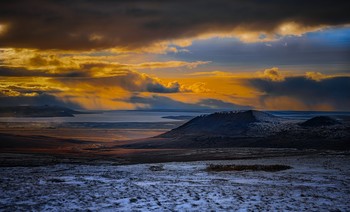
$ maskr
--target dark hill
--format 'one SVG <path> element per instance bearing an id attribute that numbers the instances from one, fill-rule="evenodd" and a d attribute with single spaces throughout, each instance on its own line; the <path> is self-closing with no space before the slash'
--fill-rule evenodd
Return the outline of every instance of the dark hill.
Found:
<path id="1" fill-rule="evenodd" d="M 306 127 L 312 127 L 329 126 L 338 124 L 342 124 L 340 122 L 328 116 L 316 116 L 318 117 L 314 117 L 300 124 L 301 126 Z"/>
<path id="2" fill-rule="evenodd" d="M 230 112 L 223 112 L 200 116 L 193 119 L 181 126 L 170 131 L 155 137 L 146 139 L 136 140 L 131 143 L 122 145 L 117 147 L 130 148 L 196 148 L 220 148 L 243 147 L 282 148 L 317 149 L 342 149 L 340 150 L 350 149 L 350 137 L 349 124 L 335 125 L 338 121 L 328 117 L 315 117 L 301 124 L 293 120 L 280 118 L 261 111 L 249 110 L 248 111 Z M 314 126 L 312 127 L 302 127 L 304 126 Z"/>
<path id="3" fill-rule="evenodd" d="M 211 135 L 230 136 L 240 134 L 244 131 L 248 130 L 251 125 L 255 123 L 278 123 L 280 120 L 280 118 L 264 112 L 253 110 L 247 110 L 249 111 L 226 112 L 222 112 L 214 113 L 209 115 L 205 115 L 199 116 L 193 119 L 181 126 L 159 136 L 160 137 L 170 137 L 188 135 Z"/>

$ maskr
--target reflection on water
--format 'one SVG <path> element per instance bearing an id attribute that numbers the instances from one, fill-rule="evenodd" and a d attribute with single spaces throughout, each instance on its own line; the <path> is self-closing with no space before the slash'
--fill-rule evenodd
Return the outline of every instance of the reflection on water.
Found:
<path id="1" fill-rule="evenodd" d="M 173 119 L 161 118 L 167 116 L 197 116 L 206 113 L 200 112 L 180 112 L 146 111 L 109 111 L 107 112 L 96 113 L 90 114 L 76 114 L 75 117 L 28 117 L 22 118 L 14 117 L 16 118 L 6 117 L 0 117 L 0 122 L 162 122 L 177 121 Z"/>
<path id="2" fill-rule="evenodd" d="M 192 111 L 193 112 L 183 111 L 170 112 L 162 111 L 108 111 L 104 112 L 87 114 L 76 114 L 75 117 L 28 117 L 22 118 L 0 117 L 0 122 L 104 122 L 108 123 L 127 122 L 160 122 L 179 121 L 174 119 L 162 118 L 168 116 L 198 116 L 204 114 L 208 114 L 208 112 Z M 307 119 L 316 116 L 340 116 L 345 115 L 350 116 L 350 112 L 329 112 L 307 111 L 268 111 L 268 113 L 285 118 L 298 119 Z"/>

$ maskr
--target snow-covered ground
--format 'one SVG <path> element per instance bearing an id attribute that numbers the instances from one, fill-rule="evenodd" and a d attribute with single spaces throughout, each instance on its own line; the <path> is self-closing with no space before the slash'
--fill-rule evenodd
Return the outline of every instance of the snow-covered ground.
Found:
<path id="1" fill-rule="evenodd" d="M 145 164 L 114 166 L 106 164 L 93 166 L 75 164 L 61 164 L 52 166 L 32 167 L 18 167 L 0 168 L 0 211 L 40 211 L 44 210 L 55 211 L 89 210 L 98 211 L 192 211 L 297 211 L 350 211 L 350 155 L 324 155 L 302 156 L 248 160 L 221 161 L 179 162 L 156 164 Z M 248 171 L 238 172 L 209 172 L 205 171 L 207 164 L 274 164 L 291 165 L 293 169 L 277 172 Z"/>

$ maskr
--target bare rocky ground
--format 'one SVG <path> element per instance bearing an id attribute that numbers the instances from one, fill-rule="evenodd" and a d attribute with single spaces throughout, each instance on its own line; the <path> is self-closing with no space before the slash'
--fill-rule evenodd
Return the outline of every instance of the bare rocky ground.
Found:
<path id="1" fill-rule="evenodd" d="M 211 161 L 158 163 L 154 164 L 116 165 L 109 163 L 95 165 L 60 163 L 53 165 L 30 167 L 0 167 L 0 211 L 84 211 L 88 210 L 101 211 L 195 211 L 203 210 L 208 211 L 341 211 L 350 211 L 350 156 L 348 152 L 329 152 L 305 155 L 239 160 Z M 205 170 L 208 164 L 238 164 L 249 165 L 256 164 L 269 165 L 273 164 L 290 165 L 292 169 L 276 172 L 246 171 L 210 172 Z"/>

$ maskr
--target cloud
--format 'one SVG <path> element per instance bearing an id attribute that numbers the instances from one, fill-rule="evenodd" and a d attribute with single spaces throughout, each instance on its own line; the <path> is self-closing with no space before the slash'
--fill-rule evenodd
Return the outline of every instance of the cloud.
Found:
<path id="1" fill-rule="evenodd" d="M 139 109 L 167 109 L 190 110 L 200 110 L 217 109 L 221 110 L 225 109 L 226 110 L 233 110 L 248 109 L 252 107 L 238 105 L 220 100 L 216 99 L 203 99 L 195 103 L 187 103 L 175 100 L 168 97 L 157 95 L 153 95 L 149 97 L 136 96 L 132 96 L 129 100 L 130 103 L 137 104 Z"/>
<path id="2" fill-rule="evenodd" d="M 138 69 L 149 69 L 162 68 L 166 68 L 185 67 L 191 69 L 195 68 L 200 65 L 204 65 L 210 63 L 210 61 L 197 61 L 193 62 L 177 61 L 168 61 L 164 62 L 151 62 L 136 64 L 125 64 L 126 68 L 127 67 Z"/>
<path id="3" fill-rule="evenodd" d="M 206 87 L 206 83 L 201 82 L 197 82 L 193 84 L 188 86 L 182 86 L 182 91 L 185 92 L 202 93 L 207 93 L 211 91 L 211 90 Z"/>
<path id="4" fill-rule="evenodd" d="M 175 93 L 180 91 L 180 85 L 177 81 L 171 82 L 166 85 L 165 85 L 160 82 L 156 80 L 152 82 L 146 84 L 146 90 L 147 92 L 158 93 Z"/>
<path id="5" fill-rule="evenodd" d="M 21 49 L 5 48 L 0 50 L 1 56 L 0 61 L 0 65 L 11 67 L 22 67 L 30 70 L 32 69 L 39 70 L 49 70 L 53 72 L 65 71 L 66 70 L 71 71 L 72 69 L 77 70 L 83 69 L 86 66 L 105 66 L 109 65 L 117 68 L 121 68 L 137 70 L 146 69 L 157 69 L 180 68 L 192 69 L 202 65 L 208 64 L 212 61 L 183 61 L 179 60 L 159 61 L 135 62 L 135 55 L 125 55 L 121 58 L 118 58 L 122 56 L 108 51 L 106 52 L 97 52 L 93 51 L 89 52 L 71 52 L 55 50 L 47 50 Z M 125 61 L 127 57 L 132 58 L 133 63 L 121 63 L 116 61 L 122 60 Z"/>
<path id="6" fill-rule="evenodd" d="M 34 106 L 51 105 L 69 107 L 69 108 L 78 109 L 82 109 L 82 108 L 79 104 L 69 101 L 64 101 L 52 95 L 46 94 L 41 94 L 33 96 L 12 96 L 2 95 L 0 92 L 0 106 L 23 106 L 27 105 Z"/>
<path id="7" fill-rule="evenodd" d="M 313 78 L 302 76 L 296 77 L 287 77 L 282 81 L 273 81 L 266 79 L 251 79 L 247 81 L 249 85 L 261 92 L 261 102 L 263 107 L 269 105 L 274 101 L 274 107 L 277 108 L 282 105 L 286 98 L 295 100 L 295 101 L 302 105 L 298 108 L 311 109 L 318 109 L 324 106 L 328 109 L 337 110 L 349 110 L 350 106 L 350 77 L 343 76 L 311 79 Z M 293 103 L 290 103 L 289 108 L 293 108 Z"/>
<path id="8" fill-rule="evenodd" d="M 194 60 L 213 61 L 212 66 L 217 65 L 214 69 L 219 69 L 222 71 L 255 71 L 276 66 L 277 67 L 292 70 L 318 71 L 324 73 L 344 72 L 349 70 L 350 62 L 349 58 L 350 56 L 350 27 L 338 28 L 332 28 L 308 34 L 301 37 L 290 36 L 282 37 L 279 41 L 267 42 L 273 45 L 270 47 L 266 46 L 265 43 L 243 43 L 234 39 L 230 38 L 223 39 L 219 38 L 215 38 L 205 41 L 195 41 L 192 46 L 187 48 L 192 54 L 176 54 L 174 57 L 179 60 Z"/>
<path id="9" fill-rule="evenodd" d="M 51 79 L 52 83 L 68 92 L 77 91 L 82 95 L 86 95 L 81 90 L 104 90 L 119 88 L 125 92 L 175 93 L 182 92 L 205 92 L 204 85 L 195 84 L 187 85 L 183 85 L 176 81 L 164 82 L 157 77 L 148 75 L 139 71 L 146 69 L 157 69 L 178 68 L 182 67 L 191 69 L 201 65 L 209 63 L 208 61 L 197 61 L 191 62 L 181 61 L 177 61 L 129 63 L 123 63 L 113 62 L 114 58 L 110 56 L 101 56 L 65 53 L 60 51 L 43 51 L 23 49 L 2 49 L 0 53 L 3 53 L 0 63 L 0 75 L 7 84 L 14 84 L 21 78 L 21 80 L 34 78 Z M 14 94 L 18 92 L 12 91 L 5 93 Z M 47 86 L 47 81 L 42 83 Z M 22 82 L 24 85 L 28 82 Z"/>
<path id="10" fill-rule="evenodd" d="M 125 109 L 133 109 L 134 105 L 122 101 L 116 102 L 112 100 L 117 97 L 126 99 L 133 95 L 143 93 L 156 93 L 160 94 L 183 93 L 202 93 L 210 91 L 205 86 L 205 84 L 200 82 L 193 82 L 190 84 L 183 84 L 177 81 L 169 80 L 165 81 L 153 76 L 134 70 L 128 69 L 129 67 L 123 64 L 97 63 L 81 63 L 79 69 L 62 68 L 58 67 L 54 69 L 36 69 L 32 67 L 29 69 L 22 67 L 0 66 L 0 93 L 4 98 L 8 97 L 12 103 L 16 102 L 21 105 L 20 100 L 23 100 L 23 104 L 26 104 L 32 100 L 36 104 L 42 100 L 44 105 L 47 102 L 43 95 L 47 95 L 52 96 L 65 102 L 76 102 L 83 107 L 94 109 L 108 109 L 112 108 Z M 161 64 L 151 64 L 152 66 L 163 65 Z M 46 63 L 41 60 L 40 63 Z"/>
<path id="11" fill-rule="evenodd" d="M 127 91 L 134 92 L 140 92 L 163 93 L 170 93 L 187 92 L 202 93 L 210 91 L 205 87 L 205 83 L 197 82 L 193 84 L 187 85 L 183 85 L 176 81 L 172 81 L 167 83 L 156 77 L 153 77 L 147 74 L 136 71 L 131 70 L 122 68 L 118 68 L 113 65 L 95 64 L 90 64 L 83 67 L 82 70 L 85 73 L 89 73 L 90 77 L 84 79 L 80 78 L 76 79 L 70 78 L 72 79 L 63 78 L 65 79 L 56 79 L 65 85 L 73 86 L 77 81 L 81 81 L 96 86 L 116 86 L 121 88 Z"/>
<path id="12" fill-rule="evenodd" d="M 162 69 L 162 71 L 168 71 L 176 68 L 191 69 L 210 63 L 210 61 L 194 61 L 192 62 L 176 60 L 164 61 L 137 62 L 129 63 L 120 63 L 115 60 L 120 60 L 115 53 L 97 52 L 84 53 L 57 51 L 56 50 L 44 51 L 29 49 L 15 49 L 9 48 L 7 49 L 0 49 L 1 56 L 0 61 L 0 76 L 7 77 L 38 77 L 61 78 L 99 78 L 114 77 L 118 76 L 120 78 L 129 76 L 131 78 L 139 78 L 139 81 L 147 81 L 145 86 L 142 82 L 139 87 L 146 88 L 140 90 L 154 92 L 178 92 L 185 87 L 176 82 L 172 82 L 168 85 L 163 83 L 157 78 L 139 72 L 139 70 L 145 70 Z M 187 91 L 192 90 L 186 87 Z M 121 82 L 120 84 L 126 84 Z M 102 55 L 107 54 L 107 56 Z"/>
<path id="13" fill-rule="evenodd" d="M 327 76 L 319 72 L 306 72 L 306 75 L 305 73 L 306 78 L 316 81 L 320 81 L 326 78 L 327 78 Z"/>
<path id="14" fill-rule="evenodd" d="M 7 29 L 7 25 L 5 24 L 0 24 L 0 37 L 1 35 L 1 34 L 5 34 Z"/>
<path id="15" fill-rule="evenodd" d="M 162 1 L 140 0 L 136 2 L 130 1 L 110 1 L 106 0 L 76 1 L 66 1 L 42 0 L 36 1 L 14 0 L 13 1 L 0 1 L 0 47 L 34 48 L 45 49 L 72 49 L 76 50 L 89 49 L 101 49 L 117 47 L 127 49 L 135 49 L 166 41 L 173 45 L 186 46 L 191 42 L 179 42 L 191 38 L 206 38 L 216 36 L 227 36 L 236 37 L 246 42 L 265 41 L 276 39 L 282 36 L 297 35 L 327 27 L 349 24 L 347 1 L 339 1 L 335 3 L 330 1 L 303 1 L 299 0 L 273 1 L 266 1 L 262 4 L 260 0 L 240 1 L 228 1 L 224 0 L 212 1 L 208 0 L 174 1 Z"/>
<path id="16" fill-rule="evenodd" d="M 64 88 L 61 88 L 54 84 L 50 83 L 49 78 L 24 77 L 16 77 L 14 78 L 0 78 L 0 91 L 3 95 L 14 96 L 35 96 L 44 93 L 48 93 L 52 94 L 57 93 L 64 90 Z"/>
<path id="17" fill-rule="evenodd" d="M 185 47 L 186 47 L 192 44 L 192 42 L 188 42 L 183 40 L 184 39 L 176 39 L 178 40 L 173 40 L 171 41 L 167 40 L 161 41 L 157 41 L 150 44 L 145 44 L 143 45 L 130 47 L 126 46 L 118 46 L 108 49 L 112 52 L 118 53 L 119 54 L 140 53 L 160 54 L 173 53 L 189 52 Z"/>
<path id="18" fill-rule="evenodd" d="M 87 72 L 90 72 L 91 77 L 83 78 L 75 77 L 77 78 L 58 78 L 53 80 L 62 84 L 69 87 L 87 87 L 82 85 L 83 84 L 88 85 L 92 88 L 105 87 L 118 87 L 126 91 L 131 92 L 140 92 L 163 93 L 174 93 L 181 92 L 181 85 L 175 81 L 166 83 L 159 79 L 140 72 L 124 69 L 120 69 L 107 66 L 108 67 L 97 67 L 93 66 L 86 69 Z"/>
<path id="19" fill-rule="evenodd" d="M 20 78 L 29 77 L 89 77 L 88 73 L 76 70 L 75 71 L 69 70 L 62 71 L 58 72 L 52 72 L 48 70 L 35 69 L 29 70 L 25 68 L 20 67 L 16 67 L 0 66 L 0 77 L 22 77 Z"/>
<path id="20" fill-rule="evenodd" d="M 210 77 L 214 76 L 212 77 L 222 77 L 233 76 L 233 74 L 229 72 L 217 71 L 209 71 L 205 72 L 196 72 L 188 74 L 190 76 Z"/>
<path id="21" fill-rule="evenodd" d="M 275 67 L 269 69 L 265 69 L 263 73 L 263 77 L 272 81 L 283 81 L 285 79 L 284 76 L 280 73 L 279 68 Z"/>

